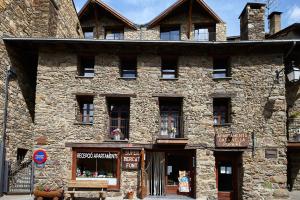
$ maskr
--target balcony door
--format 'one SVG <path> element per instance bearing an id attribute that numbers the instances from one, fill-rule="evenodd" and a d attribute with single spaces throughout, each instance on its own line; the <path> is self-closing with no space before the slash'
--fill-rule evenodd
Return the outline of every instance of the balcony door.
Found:
<path id="1" fill-rule="evenodd" d="M 161 137 L 170 138 L 178 138 L 182 137 L 182 124 L 181 109 L 181 105 L 182 105 L 181 101 L 177 101 L 173 99 L 172 101 L 164 100 L 160 100 L 160 135 Z"/>

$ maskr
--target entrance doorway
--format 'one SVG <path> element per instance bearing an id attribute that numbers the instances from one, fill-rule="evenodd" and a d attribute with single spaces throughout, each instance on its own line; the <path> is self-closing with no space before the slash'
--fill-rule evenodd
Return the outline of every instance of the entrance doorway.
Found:
<path id="1" fill-rule="evenodd" d="M 240 195 L 239 191 L 241 191 L 239 187 L 240 187 L 242 180 L 241 181 L 242 175 L 242 157 L 240 152 L 236 153 L 228 152 L 229 153 L 217 152 L 215 153 L 216 163 L 216 177 L 218 193 L 218 199 L 221 200 L 235 200 L 239 199 Z"/>
<path id="2" fill-rule="evenodd" d="M 146 159 L 147 157 L 146 166 L 146 171 L 148 175 L 148 179 L 147 183 L 148 187 L 148 194 L 153 196 L 176 195 L 194 196 L 195 164 L 195 151 L 180 150 L 176 151 L 172 151 L 154 152 L 147 152 Z"/>

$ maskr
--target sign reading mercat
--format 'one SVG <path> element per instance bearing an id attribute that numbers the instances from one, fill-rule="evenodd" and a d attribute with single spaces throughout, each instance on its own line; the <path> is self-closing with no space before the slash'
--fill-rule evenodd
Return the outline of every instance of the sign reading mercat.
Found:
<path id="1" fill-rule="evenodd" d="M 135 170 L 139 168 L 140 158 L 140 152 L 136 150 L 125 150 L 122 155 L 122 165 L 123 169 L 128 169 Z"/>

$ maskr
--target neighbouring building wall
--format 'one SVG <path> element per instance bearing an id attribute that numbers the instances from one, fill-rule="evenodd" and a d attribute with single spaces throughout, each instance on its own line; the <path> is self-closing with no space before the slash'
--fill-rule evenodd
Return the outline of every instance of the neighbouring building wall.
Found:
<path id="1" fill-rule="evenodd" d="M 8 54 L 8 49 L 5 48 L 2 38 L 6 36 L 23 37 L 82 37 L 81 29 L 78 20 L 77 15 L 72 0 L 61 1 L 56 5 L 53 0 L 6 0 L 0 2 L 0 87 L 1 93 L 0 102 L 1 134 L 2 130 L 4 101 L 4 87 L 7 69 L 12 68 L 16 69 L 17 74 L 17 78 L 12 79 L 9 83 L 9 94 L 7 132 L 6 144 L 7 148 L 7 159 L 13 162 L 17 159 L 17 148 L 28 149 L 31 153 L 32 145 L 35 96 L 35 75 L 37 63 L 37 56 L 28 52 L 24 52 L 22 56 L 18 55 L 11 51 Z M 28 159 L 31 159 L 29 155 Z"/>
<path id="2" fill-rule="evenodd" d="M 77 77 L 77 56 L 71 53 L 61 52 L 52 53 L 40 52 L 37 80 L 35 139 L 46 135 L 48 145 L 42 146 L 35 145 L 35 149 L 41 147 L 47 150 L 49 157 L 45 168 L 36 170 L 35 175 L 37 183 L 46 180 L 64 186 L 71 176 L 71 153 L 69 148 L 65 148 L 65 142 L 90 143 L 103 143 L 110 140 L 108 129 L 108 117 L 106 99 L 106 95 L 113 94 L 133 95 L 130 99 L 130 135 L 129 143 L 140 144 L 153 144 L 159 132 L 159 108 L 156 94 L 177 94 L 183 96 L 184 129 L 184 136 L 189 139 L 187 144 L 192 145 L 200 144 L 209 149 L 198 149 L 196 154 L 197 159 L 196 196 L 200 199 L 204 196 L 211 198 L 216 197 L 216 185 L 214 175 L 214 158 L 213 153 L 210 149 L 214 147 L 214 137 L 216 133 L 255 133 L 256 143 L 253 157 L 250 149 L 246 149 L 243 155 L 243 177 L 242 193 L 243 197 L 252 199 L 263 198 L 274 198 L 285 193 L 286 180 L 278 179 L 286 175 L 286 155 L 285 150 L 286 138 L 285 131 L 286 109 L 284 80 L 278 83 L 274 82 L 274 71 L 282 69 L 283 65 L 281 55 L 259 55 L 255 54 L 232 56 L 232 80 L 214 81 L 212 77 L 212 58 L 208 56 L 179 56 L 179 80 L 169 81 L 161 80 L 160 56 L 153 54 L 141 54 L 137 56 L 138 75 L 136 80 L 124 80 L 119 78 L 119 60 L 117 55 L 96 54 L 95 77 L 91 79 Z M 85 125 L 76 123 L 75 116 L 76 94 L 94 94 L 95 119 L 93 125 Z M 232 108 L 232 124 L 228 127 L 219 127 L 213 126 L 213 96 L 225 96 L 231 98 Z M 126 173 L 122 173 L 121 191 L 126 191 L 129 185 L 135 185 L 137 178 L 135 173 Z M 265 149 L 276 149 L 276 158 L 265 158 Z"/>

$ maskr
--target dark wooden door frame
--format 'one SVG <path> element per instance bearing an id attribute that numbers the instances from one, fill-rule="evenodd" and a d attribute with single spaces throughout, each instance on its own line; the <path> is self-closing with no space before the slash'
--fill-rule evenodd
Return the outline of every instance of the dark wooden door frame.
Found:
<path id="1" fill-rule="evenodd" d="M 240 195 L 239 186 L 241 184 L 239 184 L 241 177 L 241 168 L 240 170 L 242 159 L 242 153 L 240 152 L 215 152 L 215 165 L 216 181 L 217 191 L 218 189 L 218 180 L 219 166 L 218 162 L 222 161 L 224 162 L 228 162 L 232 163 L 233 183 L 233 194 L 232 199 L 227 199 L 230 200 L 238 200 Z M 218 190 L 218 196 L 223 193 L 221 192 L 219 192 Z M 226 193 L 226 192 L 222 192 L 224 193 Z"/>

